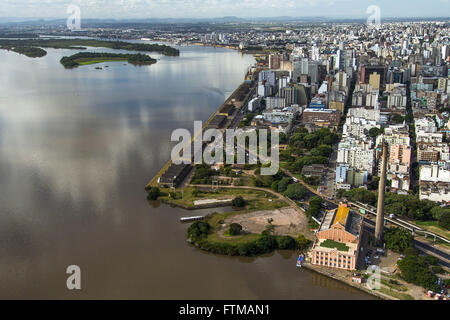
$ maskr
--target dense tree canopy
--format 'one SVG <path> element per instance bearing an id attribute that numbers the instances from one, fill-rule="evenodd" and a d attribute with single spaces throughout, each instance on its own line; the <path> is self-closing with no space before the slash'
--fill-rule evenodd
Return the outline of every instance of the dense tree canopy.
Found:
<path id="1" fill-rule="evenodd" d="M 290 140 L 290 146 L 294 149 L 301 149 L 306 148 L 304 149 L 310 150 L 317 147 L 321 145 L 326 145 L 330 146 L 337 142 L 339 138 L 337 134 L 332 132 L 326 128 L 321 128 L 321 129 L 311 133 L 309 133 L 307 129 L 303 128 L 297 128 L 295 132 L 292 136 Z"/>
<path id="2" fill-rule="evenodd" d="M 242 230 L 242 226 L 240 224 L 236 223 L 231 223 L 229 227 L 229 234 L 233 236 L 235 235 L 239 235 L 240 234 Z"/>
<path id="3" fill-rule="evenodd" d="M 323 202 L 324 202 L 322 198 L 317 196 L 316 196 L 309 198 L 309 206 L 305 213 L 309 217 L 317 217 L 321 211 Z"/>
<path id="4" fill-rule="evenodd" d="M 395 214 L 399 216 L 403 216 L 407 217 L 411 219 L 419 220 L 423 220 L 423 221 L 436 219 L 441 216 L 443 212 L 449 212 L 450 210 L 446 209 L 440 208 L 438 204 L 434 202 L 427 200 L 420 200 L 418 196 L 414 195 L 402 195 L 391 193 L 386 193 L 385 200 L 385 211 L 390 214 Z"/>
<path id="5" fill-rule="evenodd" d="M 399 270 L 401 271 L 401 276 L 405 281 L 419 285 L 426 289 L 430 289 L 435 291 L 439 291 L 441 289 L 437 283 L 437 278 L 431 270 L 431 265 L 436 263 L 436 260 L 424 256 L 420 256 L 416 254 L 407 254 L 405 258 L 401 259 L 398 263 Z"/>
<path id="6" fill-rule="evenodd" d="M 187 231 L 188 237 L 189 238 L 193 241 L 197 241 L 203 238 L 207 237 L 207 236 L 211 229 L 211 226 L 206 222 L 200 221 L 193 222 Z"/>
<path id="7" fill-rule="evenodd" d="M 293 180 L 289 177 L 284 177 L 286 178 L 281 179 L 277 185 L 277 191 L 281 193 L 283 193 L 287 188 L 292 181 Z"/>
<path id="8" fill-rule="evenodd" d="M 408 248 L 413 247 L 413 236 L 407 231 L 403 229 L 397 228 L 389 228 L 384 233 L 384 239 L 386 243 L 386 247 L 396 252 L 404 252 Z"/>
<path id="9" fill-rule="evenodd" d="M 377 128 L 378 127 L 374 127 L 369 130 L 369 136 L 373 138 L 375 138 L 383 132 L 383 129 Z"/>
<path id="10" fill-rule="evenodd" d="M 246 205 L 246 201 L 244 200 L 242 196 L 236 196 L 232 201 L 232 206 L 237 207 L 244 207 Z"/>
<path id="11" fill-rule="evenodd" d="M 296 200 L 301 200 L 305 197 L 307 193 L 307 189 L 303 186 L 300 184 L 290 184 L 287 188 L 285 192 L 283 194 L 287 197 Z"/>
<path id="12" fill-rule="evenodd" d="M 450 213 L 447 211 L 441 215 L 438 222 L 440 226 L 448 230 L 450 230 Z"/>
<path id="13" fill-rule="evenodd" d="M 95 61 L 96 59 L 100 60 L 115 60 L 120 59 L 125 60 L 132 64 L 137 65 L 143 65 L 156 63 L 156 59 L 154 59 L 147 55 L 138 53 L 139 54 L 128 54 L 110 53 L 84 52 L 80 52 L 71 56 L 65 56 L 61 58 L 60 63 L 66 68 L 74 68 L 78 66 L 83 62 Z"/>
<path id="14" fill-rule="evenodd" d="M 42 49 L 37 47 L 21 46 L 13 47 L 9 47 L 5 46 L 4 49 L 7 49 L 15 52 L 21 54 L 28 56 L 26 57 L 36 58 L 45 56 L 47 53 L 46 51 Z"/>
<path id="15" fill-rule="evenodd" d="M 348 199 L 352 201 L 357 201 L 371 205 L 375 205 L 376 201 L 376 197 L 374 193 L 363 188 L 355 188 L 357 189 L 353 189 L 346 191 L 339 191 L 338 195 L 339 195 Z"/>
<path id="16" fill-rule="evenodd" d="M 147 198 L 149 200 L 157 200 L 158 196 L 159 198 L 160 192 L 160 191 L 158 187 L 152 187 L 149 192 Z"/>

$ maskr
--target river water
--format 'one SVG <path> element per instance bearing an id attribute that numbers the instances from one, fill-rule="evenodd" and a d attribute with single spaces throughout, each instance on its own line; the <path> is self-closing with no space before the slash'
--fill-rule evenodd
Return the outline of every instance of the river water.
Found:
<path id="1" fill-rule="evenodd" d="M 92 65 L 66 71 L 59 63 L 59 58 L 77 51 L 49 49 L 46 57 L 33 59 L 11 52 L 0 51 L 0 298 L 77 299 L 81 298 L 116 299 L 365 299 L 372 297 L 331 279 L 295 267 L 296 258 L 292 252 L 278 252 L 258 258 L 223 257 L 200 251 L 185 243 L 187 225 L 179 223 L 179 217 L 194 214 L 177 208 L 147 202 L 144 186 L 169 158 L 171 149 L 170 134 L 176 128 L 192 129 L 194 120 L 205 120 L 243 80 L 247 67 L 254 62 L 253 57 L 227 49 L 190 46 L 181 48 L 181 57 L 167 57 L 151 54 L 159 59 L 156 65 L 137 67 L 121 62 L 101 64 L 103 70 L 98 70 Z M 66 267 L 77 264 L 81 269 L 81 291 L 69 291 L 66 287 Z M 89 51 L 111 51 L 104 48 Z"/>

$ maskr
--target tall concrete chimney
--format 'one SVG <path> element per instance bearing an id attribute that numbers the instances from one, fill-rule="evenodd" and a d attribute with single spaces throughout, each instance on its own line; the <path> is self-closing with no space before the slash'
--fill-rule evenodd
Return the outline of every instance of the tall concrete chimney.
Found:
<path id="1" fill-rule="evenodd" d="M 376 221 L 375 234 L 375 238 L 377 245 L 381 245 L 383 237 L 384 217 L 384 203 L 385 193 L 386 179 L 387 157 L 387 145 L 383 139 L 382 144 L 382 157 L 381 170 L 381 174 L 379 182 L 378 195 L 377 214 Z"/>

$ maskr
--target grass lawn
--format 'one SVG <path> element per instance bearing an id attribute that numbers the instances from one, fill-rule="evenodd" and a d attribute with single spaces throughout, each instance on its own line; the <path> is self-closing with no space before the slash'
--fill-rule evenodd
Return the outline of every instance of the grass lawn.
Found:
<path id="1" fill-rule="evenodd" d="M 386 286 L 390 288 L 391 289 L 403 292 L 408 290 L 406 286 L 402 284 L 397 282 L 398 283 L 392 283 L 388 280 L 384 279 L 381 279 L 381 283 Z"/>
<path id="2" fill-rule="evenodd" d="M 439 226 L 437 221 L 414 221 L 414 223 L 430 231 L 440 235 L 449 239 L 450 239 L 450 231 L 445 229 L 440 226 Z"/>
<path id="3" fill-rule="evenodd" d="M 234 236 L 222 237 L 217 234 L 217 232 L 212 232 L 214 233 L 209 234 L 207 239 L 211 242 L 224 242 L 228 243 L 239 244 L 251 242 L 256 240 L 261 237 L 261 235 L 252 233 Z"/>
<path id="4" fill-rule="evenodd" d="M 329 239 L 327 239 L 320 244 L 321 247 L 331 248 L 335 248 L 339 251 L 343 251 L 345 252 L 349 250 L 349 247 L 343 243 L 339 242 Z"/>
<path id="5" fill-rule="evenodd" d="M 289 206 L 284 200 L 281 200 L 271 193 L 258 190 L 254 190 L 227 188 L 219 188 L 218 192 L 200 191 L 199 189 L 196 196 L 194 193 L 195 187 L 184 188 L 184 195 L 181 199 L 181 190 L 177 190 L 177 194 L 180 198 L 174 199 L 169 197 L 170 190 L 165 188 L 159 189 L 164 195 L 159 197 L 166 200 L 170 203 L 179 204 L 188 207 L 194 207 L 193 200 L 208 199 L 233 198 L 237 196 L 241 196 L 245 199 L 247 203 L 245 207 L 234 211 L 223 213 L 216 213 L 208 217 L 205 221 L 211 225 L 212 231 L 208 236 L 208 241 L 218 243 L 223 242 L 237 244 L 251 242 L 256 240 L 262 235 L 251 233 L 233 236 L 222 236 L 218 234 L 220 224 L 228 217 L 243 214 L 254 211 L 263 210 L 272 210 L 284 207 Z"/>
<path id="6" fill-rule="evenodd" d="M 388 295 L 401 300 L 414 300 L 414 297 L 405 293 L 403 293 L 392 290 L 382 287 L 379 289 L 376 290 L 379 291 L 384 294 Z"/>
<path id="7" fill-rule="evenodd" d="M 122 61 L 128 61 L 128 58 L 112 57 L 111 58 L 107 58 L 101 59 L 95 58 L 89 59 L 91 58 L 85 58 L 77 59 L 74 61 L 81 65 L 89 65 L 94 64 L 107 62 Z"/>
<path id="8" fill-rule="evenodd" d="M 194 200 L 209 199 L 225 199 L 227 198 L 232 199 L 237 196 L 242 196 L 247 202 L 247 206 L 241 210 L 236 212 L 243 213 L 259 210 L 270 210 L 284 207 L 289 205 L 284 201 L 279 199 L 274 195 L 269 192 L 264 192 L 264 191 L 233 188 L 219 188 L 218 192 L 200 191 L 199 189 L 197 195 L 194 195 L 195 187 L 188 187 L 183 189 L 183 194 L 181 190 L 177 190 L 177 198 L 173 199 L 169 195 L 170 190 L 162 188 L 160 191 L 166 195 L 159 197 L 171 203 L 180 205 L 184 207 L 194 208 Z"/>

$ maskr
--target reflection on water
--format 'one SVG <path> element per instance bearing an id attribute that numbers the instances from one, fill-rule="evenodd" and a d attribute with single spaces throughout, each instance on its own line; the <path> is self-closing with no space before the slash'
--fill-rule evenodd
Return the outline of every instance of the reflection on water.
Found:
<path id="1" fill-rule="evenodd" d="M 217 298 L 365 298 L 369 297 L 353 289 L 316 284 L 315 274 L 295 268 L 295 254 L 287 252 L 278 252 L 259 258 L 228 258 L 201 252 L 186 243 L 186 224 L 179 224 L 179 217 L 192 213 L 157 203 L 148 204 L 143 187 L 169 158 L 171 148 L 170 135 L 174 128 L 192 128 L 194 120 L 206 119 L 241 82 L 247 67 L 254 59 L 226 49 L 197 47 L 181 47 L 181 57 L 154 56 L 160 59 L 156 65 L 136 67 L 121 62 L 103 63 L 109 67 L 97 71 L 93 65 L 66 71 L 59 63 L 60 57 L 75 53 L 70 50 L 50 50 L 44 58 L 32 59 L 10 52 L 0 51 L 0 255 L 0 298 Z M 66 267 L 72 264 L 80 265 L 82 272 L 82 291 L 73 292 L 66 289 Z M 98 48 L 94 51 L 110 51 Z"/>

